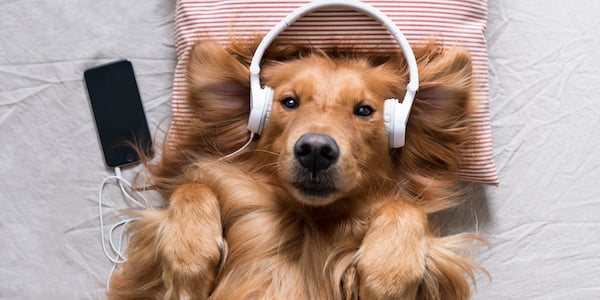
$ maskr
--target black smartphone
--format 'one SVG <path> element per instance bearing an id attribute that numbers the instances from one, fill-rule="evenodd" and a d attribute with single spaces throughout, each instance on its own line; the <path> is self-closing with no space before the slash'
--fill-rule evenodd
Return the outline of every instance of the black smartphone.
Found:
<path id="1" fill-rule="evenodd" d="M 140 149 L 147 157 L 152 157 L 152 142 L 136 80 L 131 62 L 127 60 L 122 60 L 85 69 L 84 77 L 100 141 L 103 151 L 106 165 L 110 167 L 123 166 L 138 162 L 140 159 L 135 148 Z"/>

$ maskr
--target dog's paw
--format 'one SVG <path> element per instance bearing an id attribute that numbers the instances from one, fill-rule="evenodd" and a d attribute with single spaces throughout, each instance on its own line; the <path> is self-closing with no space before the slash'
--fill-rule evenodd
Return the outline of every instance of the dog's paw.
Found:
<path id="1" fill-rule="evenodd" d="M 470 250 L 475 246 L 484 246 L 488 243 L 476 234 L 464 234 L 431 238 L 430 243 L 430 250 L 427 257 L 427 269 L 419 291 L 421 299 L 454 299 L 458 300 L 469 299 L 471 295 L 471 287 L 470 282 L 475 284 L 475 271 L 480 271 L 484 274 L 489 275 L 485 270 L 474 263 L 471 259 Z"/>
<path id="2" fill-rule="evenodd" d="M 189 184 L 179 187 L 169 201 L 169 207 L 164 211 L 165 217 L 159 228 L 159 254 L 162 267 L 162 279 L 166 288 L 165 299 L 206 299 L 214 287 L 215 281 L 218 271 L 226 256 L 227 245 L 222 237 L 222 231 L 220 211 L 216 196 L 206 186 L 198 184 Z"/>
<path id="3" fill-rule="evenodd" d="M 485 245 L 485 241 L 473 234 L 461 234 L 443 237 L 435 237 L 430 233 L 426 215 L 418 207 L 402 202 L 392 202 L 385 205 L 374 218 L 360 248 L 354 257 L 357 268 L 360 299 L 469 299 L 471 292 L 468 278 L 474 283 L 474 270 L 486 271 L 473 264 L 469 256 L 463 256 L 460 252 L 467 250 L 478 244 Z"/>
<path id="4" fill-rule="evenodd" d="M 391 202 L 382 208 L 373 220 L 360 248 L 356 254 L 355 259 L 358 271 L 360 296 L 361 299 L 415 299 L 421 282 L 424 277 L 426 270 L 427 257 L 430 246 L 430 239 L 427 226 L 427 219 L 423 212 L 411 205 L 401 202 Z"/>

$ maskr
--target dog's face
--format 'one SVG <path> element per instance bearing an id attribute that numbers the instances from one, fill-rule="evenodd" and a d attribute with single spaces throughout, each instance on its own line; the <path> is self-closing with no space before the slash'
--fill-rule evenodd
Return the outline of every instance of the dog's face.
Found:
<path id="1" fill-rule="evenodd" d="M 344 59 L 336 60 L 318 55 L 314 55 L 293 61 L 281 63 L 265 68 L 263 73 L 264 83 L 274 89 L 274 97 L 269 122 L 258 146 L 278 154 L 276 163 L 278 175 L 288 191 L 292 193 L 296 199 L 306 204 L 318 206 L 329 204 L 339 199 L 359 192 L 373 183 L 374 176 L 385 177 L 391 169 L 390 153 L 383 118 L 383 100 L 392 94 L 389 78 L 396 78 L 387 68 L 370 66 L 366 61 L 355 59 Z"/>

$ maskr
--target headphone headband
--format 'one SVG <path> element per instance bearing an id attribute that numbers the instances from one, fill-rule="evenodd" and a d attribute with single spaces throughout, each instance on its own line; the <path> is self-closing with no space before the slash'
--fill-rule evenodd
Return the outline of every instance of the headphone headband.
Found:
<path id="1" fill-rule="evenodd" d="M 390 18 L 377 9 L 370 5 L 356 0 L 316 0 L 297 9 L 281 21 L 266 34 L 257 48 L 250 64 L 251 88 L 260 88 L 260 63 L 265 52 L 268 47 L 278 35 L 297 20 L 306 15 L 317 10 L 331 7 L 340 6 L 351 8 L 370 16 L 381 22 L 393 36 L 401 48 L 407 62 L 409 69 L 409 82 L 407 86 L 407 91 L 403 103 L 407 100 L 411 102 L 406 104 L 411 104 L 419 85 L 417 63 L 410 45 L 405 37 L 399 29 Z M 411 99 L 407 99 L 410 93 L 412 94 Z"/>

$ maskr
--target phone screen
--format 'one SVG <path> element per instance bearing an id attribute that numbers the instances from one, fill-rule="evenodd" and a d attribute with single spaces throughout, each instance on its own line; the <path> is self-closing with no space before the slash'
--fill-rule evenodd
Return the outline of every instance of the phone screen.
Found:
<path id="1" fill-rule="evenodd" d="M 152 142 L 134 73 L 131 61 L 121 60 L 87 69 L 84 73 L 84 77 L 102 148 L 106 164 L 110 167 L 116 167 L 138 162 L 139 157 L 132 144 L 141 149 L 148 156 L 152 156 Z"/>

